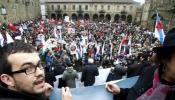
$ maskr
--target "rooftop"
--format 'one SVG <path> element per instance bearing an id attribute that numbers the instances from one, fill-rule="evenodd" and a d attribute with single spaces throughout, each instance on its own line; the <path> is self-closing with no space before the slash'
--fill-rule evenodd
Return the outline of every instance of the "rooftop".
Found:
<path id="1" fill-rule="evenodd" d="M 133 0 L 45 0 L 46 3 L 134 3 L 139 4 L 139 3 Z"/>

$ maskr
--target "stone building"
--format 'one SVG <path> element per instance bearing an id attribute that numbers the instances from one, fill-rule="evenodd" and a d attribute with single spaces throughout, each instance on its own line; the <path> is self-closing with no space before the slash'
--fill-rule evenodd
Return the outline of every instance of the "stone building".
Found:
<path id="1" fill-rule="evenodd" d="M 115 21 L 121 20 L 126 21 L 130 21 L 128 22 L 135 21 L 140 21 L 141 14 L 139 13 L 141 12 L 137 12 L 140 7 L 141 7 L 140 3 L 138 3 L 132 0 L 45 0 L 46 9 L 47 17 L 57 19 L 62 19 L 66 16 L 69 16 L 71 20 L 84 19 L 89 19 L 94 21 L 96 20 Z"/>
<path id="2" fill-rule="evenodd" d="M 174 25 L 175 19 L 175 7 L 174 9 L 175 5 L 175 0 L 145 0 L 145 3 L 143 7 L 143 12 L 142 14 L 143 18 L 142 16 L 142 21 L 141 21 L 143 26 L 149 27 L 149 28 L 154 30 L 154 26 L 156 18 L 156 10 L 161 18 L 162 23 L 163 22 L 164 29 L 168 29 L 174 26 L 175 24 Z"/>
<path id="3" fill-rule="evenodd" d="M 17 22 L 25 20 L 34 19 L 32 18 L 40 17 L 40 5 L 39 0 L 0 0 L 0 22 Z"/>

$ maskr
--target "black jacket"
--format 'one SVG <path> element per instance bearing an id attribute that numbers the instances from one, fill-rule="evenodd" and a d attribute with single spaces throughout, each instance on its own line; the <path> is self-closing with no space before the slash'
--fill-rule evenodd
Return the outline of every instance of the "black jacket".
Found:
<path id="1" fill-rule="evenodd" d="M 128 79 L 130 77 L 137 76 L 141 74 L 142 71 L 143 73 L 143 71 L 146 67 L 150 67 L 151 65 L 151 63 L 147 61 L 143 61 L 140 63 L 135 63 L 128 65 L 127 75 Z"/>
<path id="2" fill-rule="evenodd" d="M 1 86 L 0 87 L 0 100 L 50 100 L 48 99 L 42 95 L 31 94 L 21 93 L 14 91 L 8 89 Z"/>
<path id="3" fill-rule="evenodd" d="M 154 72 L 157 67 L 155 66 L 152 66 L 145 68 L 143 72 L 141 74 L 138 80 L 134 86 L 130 89 L 126 88 L 124 90 L 124 88 L 122 89 L 121 87 L 121 91 L 118 95 L 114 95 L 114 100 L 135 100 L 149 89 L 152 87 L 152 82 L 154 74 Z M 167 95 L 166 99 L 164 100 L 175 100 L 175 92 L 169 92 Z M 161 79 L 160 80 L 162 83 Z"/>
<path id="4" fill-rule="evenodd" d="M 95 76 L 98 76 L 99 74 L 99 72 L 97 68 L 97 65 L 93 64 L 89 64 L 85 66 L 82 72 L 81 82 L 84 82 L 84 86 L 90 86 L 94 84 L 95 82 Z"/>

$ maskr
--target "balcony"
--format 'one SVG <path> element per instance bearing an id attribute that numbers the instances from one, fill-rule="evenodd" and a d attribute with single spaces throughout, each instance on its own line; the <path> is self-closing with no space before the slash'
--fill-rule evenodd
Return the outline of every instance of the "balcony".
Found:
<path id="1" fill-rule="evenodd" d="M 100 10 L 99 13 L 105 13 L 105 10 Z"/>
<path id="2" fill-rule="evenodd" d="M 85 12 L 81 9 L 76 11 L 78 12 L 77 13 L 81 14 L 81 13 Z"/>
<path id="3" fill-rule="evenodd" d="M 58 9 L 54 11 L 58 14 L 61 14 L 62 13 L 62 9 Z"/>
<path id="4" fill-rule="evenodd" d="M 128 13 L 124 10 L 122 10 L 121 13 L 121 15 L 124 15 Z"/>

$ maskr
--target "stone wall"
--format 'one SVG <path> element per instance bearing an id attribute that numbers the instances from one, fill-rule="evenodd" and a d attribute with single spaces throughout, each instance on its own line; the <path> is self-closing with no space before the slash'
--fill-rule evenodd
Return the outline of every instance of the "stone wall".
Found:
<path id="1" fill-rule="evenodd" d="M 0 0 L 0 22 L 16 22 L 32 19 L 40 16 L 40 7 L 39 0 Z M 7 14 L 6 12 L 6 14 L 2 14 L 2 9 L 6 9 Z M 29 1 L 31 2 L 28 2 Z"/>
<path id="2" fill-rule="evenodd" d="M 110 20 L 113 21 L 115 20 L 115 16 L 118 15 L 120 16 L 120 20 L 121 20 L 121 16 L 124 15 L 126 16 L 126 21 L 128 16 L 128 15 L 132 16 L 132 21 L 134 21 L 134 19 L 137 19 L 137 9 L 141 7 L 142 6 L 138 3 L 134 2 L 125 3 L 127 2 L 113 2 L 115 3 L 109 2 L 76 2 L 72 2 L 68 3 L 64 2 L 52 2 L 50 1 L 45 3 L 47 11 L 47 14 L 49 18 L 53 18 L 53 15 L 55 19 L 57 19 L 61 16 L 62 19 L 64 15 L 68 15 L 71 19 L 73 15 L 73 14 L 77 16 L 77 18 L 80 14 L 84 19 L 85 14 L 88 15 L 89 15 L 90 20 L 93 20 L 93 18 L 96 14 L 97 15 L 99 19 L 100 16 L 103 17 L 103 15 L 105 20 L 106 16 L 110 16 Z"/>

